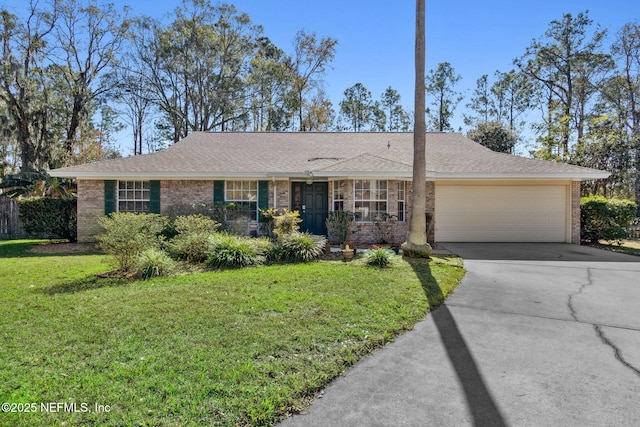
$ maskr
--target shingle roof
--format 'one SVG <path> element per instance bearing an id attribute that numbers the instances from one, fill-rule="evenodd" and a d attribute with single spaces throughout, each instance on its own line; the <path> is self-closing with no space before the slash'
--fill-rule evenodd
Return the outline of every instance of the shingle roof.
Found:
<path id="1" fill-rule="evenodd" d="M 196 132 L 161 152 L 52 170 L 50 175 L 62 177 L 87 178 L 197 178 L 299 176 L 366 176 L 411 177 L 413 152 L 413 133 L 240 133 L 230 132 L 218 133 Z M 428 133 L 426 137 L 426 162 L 427 178 L 563 178 L 582 179 L 605 178 L 608 173 L 592 169 L 494 152 L 456 133 Z"/>

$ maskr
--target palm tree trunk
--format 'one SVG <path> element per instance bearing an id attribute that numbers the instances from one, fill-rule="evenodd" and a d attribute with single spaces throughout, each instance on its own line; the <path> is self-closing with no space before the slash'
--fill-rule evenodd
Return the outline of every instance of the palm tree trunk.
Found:
<path id="1" fill-rule="evenodd" d="M 415 70 L 414 141 L 413 176 L 412 208 L 409 231 L 407 241 L 402 245 L 403 253 L 409 256 L 429 257 L 431 253 L 431 248 L 427 242 L 426 217 L 426 149 L 425 88 L 425 0 L 416 0 L 416 29 L 415 52 Z"/>

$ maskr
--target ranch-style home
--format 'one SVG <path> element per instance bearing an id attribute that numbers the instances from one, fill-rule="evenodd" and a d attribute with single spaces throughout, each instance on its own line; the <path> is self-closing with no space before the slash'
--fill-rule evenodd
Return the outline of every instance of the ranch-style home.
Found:
<path id="1" fill-rule="evenodd" d="M 389 241 L 400 242 L 405 240 L 411 208 L 413 133 L 272 133 L 196 132 L 161 152 L 52 170 L 51 176 L 76 178 L 78 186 L 78 241 L 91 241 L 100 230 L 97 219 L 112 212 L 165 212 L 173 206 L 196 203 L 235 202 L 248 208 L 250 213 L 247 229 L 256 229 L 260 217 L 258 209 L 272 208 L 298 210 L 303 220 L 302 229 L 318 234 L 326 234 L 325 218 L 330 210 L 347 210 L 355 213 L 357 229 L 353 241 L 374 242 L 381 223 L 391 217 Z M 430 242 L 555 242 L 580 243 L 580 180 L 607 178 L 609 174 L 603 171 L 494 152 L 456 133 L 428 133 L 426 140 L 427 213 L 431 213 Z"/>

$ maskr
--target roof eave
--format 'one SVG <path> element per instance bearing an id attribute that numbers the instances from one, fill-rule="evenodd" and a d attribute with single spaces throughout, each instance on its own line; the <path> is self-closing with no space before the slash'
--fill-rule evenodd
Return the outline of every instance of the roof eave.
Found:
<path id="1" fill-rule="evenodd" d="M 48 173 L 54 177 L 94 180 L 105 180 L 118 179 L 122 180 L 129 179 L 136 180 L 149 179 L 157 179 L 174 180 L 179 179 L 190 180 L 203 179 L 246 178 L 271 178 L 281 176 L 283 177 L 291 175 L 284 173 L 260 172 L 178 172 L 174 171 L 170 172 L 119 172 L 107 171 L 93 172 L 84 171 L 74 172 L 69 172 L 52 170 Z"/>
<path id="2" fill-rule="evenodd" d="M 437 173 L 436 176 L 437 179 L 496 179 L 523 180 L 557 180 L 561 179 L 580 180 L 605 179 L 609 177 L 611 173 L 593 170 L 583 173 Z"/>

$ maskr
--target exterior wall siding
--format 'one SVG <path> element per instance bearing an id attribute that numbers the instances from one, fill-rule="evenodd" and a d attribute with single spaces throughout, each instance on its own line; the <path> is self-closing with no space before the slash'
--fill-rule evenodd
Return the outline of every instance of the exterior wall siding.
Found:
<path id="1" fill-rule="evenodd" d="M 104 181 L 100 180 L 78 180 L 77 191 L 77 199 L 78 215 L 77 220 L 78 242 L 95 242 L 94 236 L 102 231 L 97 221 L 104 216 Z"/>

